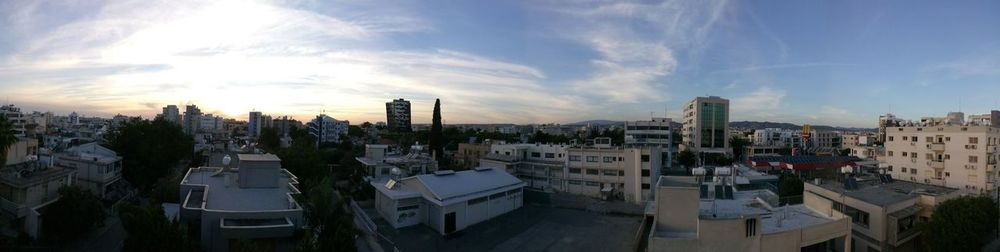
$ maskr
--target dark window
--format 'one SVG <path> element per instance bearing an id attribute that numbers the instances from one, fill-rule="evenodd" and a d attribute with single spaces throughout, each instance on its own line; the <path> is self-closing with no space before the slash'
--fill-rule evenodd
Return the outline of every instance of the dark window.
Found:
<path id="1" fill-rule="evenodd" d="M 641 170 L 641 176 L 644 177 L 649 177 L 650 175 L 650 171 L 648 170 Z"/>
<path id="2" fill-rule="evenodd" d="M 489 196 L 489 199 L 493 200 L 494 199 L 498 199 L 503 197 L 507 195 L 506 194 L 505 192 L 499 192 L 501 193 L 496 193 Z"/>
<path id="3" fill-rule="evenodd" d="M 581 160 L 579 155 L 570 155 L 569 157 L 569 161 L 579 161 Z"/>
<path id="4" fill-rule="evenodd" d="M 419 205 L 413 205 L 411 206 L 398 207 L 397 210 L 398 211 L 403 211 L 419 209 Z"/>
<path id="5" fill-rule="evenodd" d="M 589 175 L 598 175 L 599 171 L 600 170 L 594 169 L 586 169 L 586 174 Z"/>
<path id="6" fill-rule="evenodd" d="M 746 237 L 752 237 L 756 235 L 756 219 L 748 219 L 746 220 L 745 221 L 745 229 Z"/>
<path id="7" fill-rule="evenodd" d="M 481 198 L 477 198 L 469 200 L 468 205 L 474 205 L 482 203 L 488 201 L 488 197 L 479 197 Z"/>
<path id="8" fill-rule="evenodd" d="M 545 153 L 545 158 L 555 158 L 555 153 Z"/>
<path id="9" fill-rule="evenodd" d="M 650 156 L 645 154 L 641 156 L 641 161 L 644 162 L 649 162 L 650 160 Z"/>
<path id="10" fill-rule="evenodd" d="M 574 174 L 579 174 L 581 173 L 581 169 L 579 168 L 569 168 L 569 173 Z"/>
<path id="11" fill-rule="evenodd" d="M 585 161 L 590 162 L 597 162 L 598 157 L 596 156 L 587 156 L 587 160 Z"/>
<path id="12" fill-rule="evenodd" d="M 641 184 L 641 188 L 644 189 L 650 189 L 650 184 L 646 183 L 642 183 L 644 184 Z"/>
<path id="13" fill-rule="evenodd" d="M 531 155 L 531 157 L 535 157 L 536 158 L 541 157 L 541 154 L 538 152 L 532 152 Z"/>

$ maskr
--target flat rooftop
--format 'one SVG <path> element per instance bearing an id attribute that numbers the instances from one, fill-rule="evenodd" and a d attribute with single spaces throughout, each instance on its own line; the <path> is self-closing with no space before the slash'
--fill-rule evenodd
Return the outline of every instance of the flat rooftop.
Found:
<path id="1" fill-rule="evenodd" d="M 821 213 L 814 210 L 803 205 L 792 205 L 774 209 L 769 215 L 765 215 L 761 217 L 762 226 L 762 232 L 765 234 L 776 233 L 798 229 L 819 225 L 835 221 L 834 219 L 827 217 Z"/>
<path id="2" fill-rule="evenodd" d="M 182 180 L 182 185 L 207 185 L 208 192 L 206 209 L 218 210 L 243 211 L 280 210 L 288 209 L 288 194 L 292 192 L 288 185 L 291 180 L 287 173 L 283 172 L 279 175 L 279 186 L 275 188 L 240 188 L 236 182 L 232 183 L 226 187 L 224 175 L 212 176 L 219 168 L 211 167 L 203 167 L 201 168 L 191 169 L 183 182 Z M 238 176 L 238 172 L 228 171 L 231 176 Z"/>
<path id="3" fill-rule="evenodd" d="M 238 160 L 245 161 L 282 161 L 276 155 L 272 154 L 237 154 L 237 156 Z"/>
<path id="4" fill-rule="evenodd" d="M 683 176 L 685 177 L 677 176 L 661 176 L 658 182 L 658 186 L 663 187 L 687 187 L 698 188 L 699 186 L 697 182 L 695 177 L 691 176 Z"/>
<path id="5" fill-rule="evenodd" d="M 920 195 L 930 195 L 934 196 L 939 195 L 948 194 L 956 191 L 957 189 L 898 180 L 894 180 L 888 183 L 881 183 L 877 178 L 863 177 L 858 179 L 858 189 L 854 190 L 845 190 L 843 182 L 832 180 L 823 180 L 819 187 L 832 191 L 872 204 L 880 206 L 885 206 L 914 198 Z"/>

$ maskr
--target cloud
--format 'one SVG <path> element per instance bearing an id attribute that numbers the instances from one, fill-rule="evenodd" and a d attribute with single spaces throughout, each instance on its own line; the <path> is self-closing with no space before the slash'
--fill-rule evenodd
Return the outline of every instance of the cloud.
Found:
<path id="1" fill-rule="evenodd" d="M 766 119 L 775 117 L 787 93 L 786 90 L 763 86 L 745 95 L 732 99 L 730 108 L 734 117 L 749 118 L 759 118 Z"/>
<path id="2" fill-rule="evenodd" d="M 993 50 L 973 55 L 931 66 L 925 69 L 925 72 L 936 73 L 942 73 L 957 77 L 984 76 L 1000 76 L 1000 50 Z"/>

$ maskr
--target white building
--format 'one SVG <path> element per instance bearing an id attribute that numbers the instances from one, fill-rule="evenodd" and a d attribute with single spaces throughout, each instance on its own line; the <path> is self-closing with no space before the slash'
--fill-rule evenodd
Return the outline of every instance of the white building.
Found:
<path id="1" fill-rule="evenodd" d="M 672 157 L 676 151 L 672 147 L 673 137 L 671 131 L 671 126 L 672 120 L 669 118 L 653 118 L 649 121 L 626 121 L 624 135 L 624 147 L 659 147 L 662 151 L 660 163 L 663 168 L 668 168 L 671 164 Z"/>
<path id="2" fill-rule="evenodd" d="M 754 131 L 752 141 L 754 145 L 761 146 L 770 146 L 786 148 L 799 148 L 803 147 L 803 143 L 800 130 L 793 130 L 774 128 L 767 128 L 765 129 L 759 129 Z"/>
<path id="3" fill-rule="evenodd" d="M 178 108 L 176 105 L 168 105 L 162 108 L 162 113 L 158 115 L 160 117 L 167 121 L 179 124 L 182 124 L 182 117 Z"/>
<path id="4" fill-rule="evenodd" d="M 281 160 L 273 154 L 238 154 L 238 168 L 216 167 L 191 168 L 180 183 L 180 197 L 182 201 L 180 212 L 181 221 L 190 224 L 200 224 L 201 243 L 204 249 L 210 251 L 228 251 L 231 244 L 243 241 L 273 244 L 276 251 L 289 251 L 295 245 L 294 234 L 302 228 L 304 223 L 303 210 L 294 197 L 300 191 L 295 187 L 298 183 L 295 176 L 281 167 Z"/>
<path id="5" fill-rule="evenodd" d="M 684 138 L 682 147 L 697 152 L 713 153 L 731 155 L 731 149 L 729 145 L 729 100 L 714 96 L 708 97 L 697 97 L 688 103 L 684 108 L 684 116 L 682 136 Z"/>
<path id="6" fill-rule="evenodd" d="M 262 112 L 256 111 L 249 112 L 247 129 L 249 137 L 259 137 L 261 130 L 265 125 L 263 121 L 263 117 Z"/>
<path id="7" fill-rule="evenodd" d="M 220 132 L 225 130 L 224 123 L 224 118 L 220 116 L 215 116 L 212 114 L 206 114 L 201 116 L 199 125 L 201 132 Z"/>
<path id="8" fill-rule="evenodd" d="M 23 114 L 19 108 L 12 104 L 0 106 L 0 114 L 6 117 L 8 121 L 12 123 L 14 135 L 20 137 L 26 136 L 26 130 L 27 118 Z"/>
<path id="9" fill-rule="evenodd" d="M 183 118 L 183 123 L 182 125 L 185 132 L 190 135 L 194 135 L 200 128 L 199 124 L 201 123 L 202 111 L 195 105 L 187 105 Z"/>
<path id="10" fill-rule="evenodd" d="M 126 187 L 121 179 L 122 175 L 123 164 L 122 157 L 118 156 L 117 153 L 96 143 L 89 143 L 69 148 L 66 152 L 54 154 L 55 159 L 54 161 L 57 166 L 77 171 L 77 185 L 92 192 L 102 199 L 116 199 L 124 196 Z"/>
<path id="11" fill-rule="evenodd" d="M 444 236 L 519 208 L 523 205 L 523 182 L 502 170 L 487 168 L 477 168 L 473 170 L 455 172 L 448 170 L 438 171 L 433 174 L 420 175 L 382 182 L 371 182 L 376 191 L 375 201 L 377 212 L 395 228 L 405 227 L 424 223 Z"/>
<path id="12" fill-rule="evenodd" d="M 1000 142 L 1000 127 L 991 126 L 937 125 L 922 126 L 889 127 L 885 144 L 886 155 L 881 166 L 896 179 L 960 189 L 967 193 L 983 193 L 991 195 L 997 190 L 998 176 L 997 162 L 998 156 L 997 147 Z"/>
<path id="13" fill-rule="evenodd" d="M 51 166 L 49 162 L 39 162 L 38 157 L 37 139 L 23 139 L 8 148 L 6 164 L 0 168 L 0 212 L 3 216 L 0 220 L 10 221 L 6 225 L 26 233 L 33 238 L 38 238 L 43 220 L 42 209 L 60 198 L 58 188 L 73 185 L 76 174 L 74 170 Z"/>
<path id="14" fill-rule="evenodd" d="M 320 114 L 307 124 L 309 134 L 313 136 L 317 145 L 328 143 L 341 143 L 347 136 L 349 128 L 349 121 L 343 120 L 338 120 L 324 114 Z"/>
<path id="15" fill-rule="evenodd" d="M 412 131 L 411 120 L 411 106 L 409 101 L 400 98 L 386 103 L 387 126 L 390 131 L 399 132 L 407 132 Z"/>
<path id="16" fill-rule="evenodd" d="M 391 176 L 393 167 L 399 169 L 401 176 L 412 176 L 422 174 L 428 174 L 438 170 L 438 162 L 429 154 L 427 145 L 421 145 L 418 143 L 410 147 L 410 153 L 404 154 L 397 150 L 390 150 L 389 145 L 384 145 L 370 144 L 366 145 L 365 156 L 354 158 L 363 165 L 366 175 L 373 178 L 382 178 Z"/>
<path id="17" fill-rule="evenodd" d="M 739 191 L 727 182 L 703 182 L 699 177 L 677 177 L 663 176 L 657 183 L 655 201 L 645 214 L 653 220 L 645 224 L 650 229 L 646 251 L 849 251 L 852 238 L 850 219 L 842 216 L 831 216 L 806 205 L 796 205 L 777 207 L 777 196 L 766 190 Z"/>

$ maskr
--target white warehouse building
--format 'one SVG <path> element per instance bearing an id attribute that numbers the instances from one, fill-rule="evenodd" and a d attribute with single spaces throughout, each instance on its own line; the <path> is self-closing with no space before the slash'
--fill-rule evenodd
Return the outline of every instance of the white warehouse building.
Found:
<path id="1" fill-rule="evenodd" d="M 478 168 L 473 170 L 456 172 L 448 170 L 438 171 L 433 174 L 418 175 L 386 182 L 370 182 L 377 191 L 375 201 L 377 212 L 395 228 L 399 228 L 416 225 L 422 223 L 429 226 L 443 235 L 449 234 L 520 208 L 523 204 L 523 192 L 524 182 L 500 169 Z"/>

